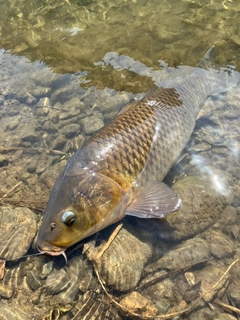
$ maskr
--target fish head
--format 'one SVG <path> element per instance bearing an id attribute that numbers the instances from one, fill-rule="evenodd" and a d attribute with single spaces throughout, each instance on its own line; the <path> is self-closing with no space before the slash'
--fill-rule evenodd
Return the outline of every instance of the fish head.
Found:
<path id="1" fill-rule="evenodd" d="M 39 251 L 51 255 L 61 255 L 69 247 L 92 234 L 119 220 L 123 217 L 127 202 L 126 192 L 112 179 L 102 174 L 90 172 L 78 175 L 72 175 L 62 174 L 56 182 L 52 190 L 43 218 L 38 235 L 37 244 Z"/>

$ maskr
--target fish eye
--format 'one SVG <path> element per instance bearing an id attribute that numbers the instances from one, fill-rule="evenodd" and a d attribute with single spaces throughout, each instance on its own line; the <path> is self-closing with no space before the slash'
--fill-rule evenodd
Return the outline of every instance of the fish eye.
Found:
<path id="1" fill-rule="evenodd" d="M 61 219 L 64 224 L 68 226 L 72 226 L 75 223 L 76 217 L 75 213 L 71 211 L 65 211 L 62 216 Z"/>

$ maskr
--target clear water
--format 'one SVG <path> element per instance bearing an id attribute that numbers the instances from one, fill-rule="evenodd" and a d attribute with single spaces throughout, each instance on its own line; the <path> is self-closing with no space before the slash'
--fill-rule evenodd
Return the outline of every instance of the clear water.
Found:
<path id="1" fill-rule="evenodd" d="M 198 63 L 208 48 L 216 44 L 216 65 L 233 65 L 240 70 L 239 1 L 221 1 L 143 1 L 134 0 L 118 1 L 12 1 L 1 0 L 0 6 L 0 203 L 2 207 L 27 207 L 33 210 L 38 224 L 53 183 L 71 155 L 98 129 L 113 118 L 128 101 L 145 93 L 157 82 L 189 74 Z M 202 283 L 202 293 L 213 286 L 232 262 L 239 258 L 240 186 L 239 151 L 240 135 L 239 86 L 224 94 L 207 100 L 184 158 L 171 172 L 166 181 L 170 183 L 180 180 L 186 175 L 203 177 L 226 200 L 222 200 L 223 216 L 206 224 L 209 233 L 199 232 L 192 224 L 193 234 L 184 236 L 190 239 L 199 238 L 212 245 L 209 254 L 199 254 L 199 258 L 180 260 L 169 269 L 176 270 L 213 257 L 212 261 L 189 270 L 194 280 L 191 286 L 188 273 L 182 271 L 140 291 L 154 306 L 150 306 L 147 315 L 157 319 L 156 314 L 167 314 L 187 309 L 190 303 L 194 303 L 194 293 L 199 293 L 198 282 Z M 130 319 L 133 313 L 142 313 L 128 307 L 129 314 L 120 310 L 103 292 L 92 269 L 92 264 L 83 258 L 81 248 L 70 255 L 67 267 L 60 258 L 38 257 L 7 264 L 4 278 L 0 281 L 1 317 L 7 319 L 95 319 Z M 149 264 L 162 256 L 162 252 L 170 254 L 176 247 L 184 243 L 183 236 L 174 240 L 166 227 L 161 224 L 157 229 L 148 221 L 147 227 L 162 236 L 152 253 L 152 258 L 145 262 L 145 272 L 141 279 L 141 284 L 159 275 L 168 268 L 156 266 L 151 269 Z M 218 297 L 223 303 L 240 308 L 239 296 L 235 284 L 239 279 L 240 270 L 237 262 L 233 273 L 227 275 L 227 282 L 233 283 L 226 295 L 226 282 Z M 225 311 L 218 306 L 213 311 L 199 301 L 200 308 L 178 316 L 182 319 L 219 319 Z M 124 222 L 130 234 L 134 234 L 134 223 L 138 238 L 144 228 L 141 223 L 131 219 Z M 0 240 L 2 248 L 8 247 L 11 252 L 0 257 L 8 258 L 13 256 L 10 238 L 1 229 Z M 107 289 L 118 303 L 132 289 L 122 293 L 106 284 Z M 113 230 L 111 228 L 97 236 L 106 241 Z M 34 251 L 30 243 L 25 245 L 25 252 L 30 245 L 29 253 Z M 151 242 L 147 236 L 140 237 L 141 241 Z M 49 265 L 49 275 L 44 277 L 43 270 L 47 269 Z M 196 250 L 202 250 L 200 245 Z"/>

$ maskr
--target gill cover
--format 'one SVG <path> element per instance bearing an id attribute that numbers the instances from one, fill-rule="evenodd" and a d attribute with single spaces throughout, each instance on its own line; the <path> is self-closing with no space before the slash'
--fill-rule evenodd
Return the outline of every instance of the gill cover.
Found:
<path id="1" fill-rule="evenodd" d="M 86 237 L 121 219 L 124 213 L 124 206 L 126 208 L 125 193 L 121 187 L 113 180 L 102 174 L 89 171 L 83 171 L 77 175 L 67 175 L 63 173 L 56 182 L 52 190 L 48 204 L 46 209 L 38 236 L 37 245 L 41 251 L 53 251 L 65 249 Z"/>

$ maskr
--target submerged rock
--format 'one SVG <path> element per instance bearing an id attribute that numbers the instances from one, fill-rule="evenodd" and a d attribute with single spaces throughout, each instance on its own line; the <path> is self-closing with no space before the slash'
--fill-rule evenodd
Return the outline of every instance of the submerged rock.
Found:
<path id="1" fill-rule="evenodd" d="M 147 299 L 137 292 L 133 291 L 128 295 L 120 301 L 121 306 L 126 310 L 131 313 L 135 313 L 144 317 L 145 316 L 149 317 L 150 316 L 155 316 L 157 313 L 157 309 L 150 300 Z"/>
<path id="2" fill-rule="evenodd" d="M 27 208 L 22 207 L 18 207 L 13 209 L 9 207 L 0 207 L 0 255 L 1 259 L 14 259 L 19 258 L 27 252 L 29 248 L 36 233 L 37 227 L 35 214 Z"/>
<path id="3" fill-rule="evenodd" d="M 145 273 L 150 273 L 158 271 L 162 269 L 171 270 L 179 269 L 196 264 L 210 258 L 210 250 L 208 242 L 200 238 L 195 237 L 186 241 L 178 246 L 167 253 L 161 258 L 153 263 L 149 265 L 145 268 Z"/>
<path id="4" fill-rule="evenodd" d="M 137 286 L 142 274 L 144 267 L 150 260 L 153 256 L 158 257 L 163 254 L 166 249 L 166 247 L 160 240 L 157 233 L 158 227 L 155 219 L 148 220 L 132 218 L 124 220 L 123 226 L 112 242 L 102 255 L 98 256 L 104 246 L 104 244 L 98 247 L 94 247 L 93 243 L 88 243 L 84 248 L 88 258 L 94 261 L 100 275 L 103 279 L 108 287 L 110 287 L 118 291 L 127 291 Z"/>
<path id="5" fill-rule="evenodd" d="M 167 215 L 165 223 L 159 225 L 160 232 L 162 237 L 169 240 L 173 240 L 177 241 L 189 238 L 194 236 L 205 230 L 215 223 L 223 214 L 223 206 L 227 204 L 227 198 L 218 193 L 210 183 L 196 176 L 191 176 L 184 178 L 173 185 L 173 189 L 178 195 L 182 202 L 180 210 L 171 214 Z"/>

